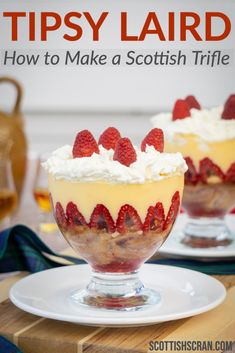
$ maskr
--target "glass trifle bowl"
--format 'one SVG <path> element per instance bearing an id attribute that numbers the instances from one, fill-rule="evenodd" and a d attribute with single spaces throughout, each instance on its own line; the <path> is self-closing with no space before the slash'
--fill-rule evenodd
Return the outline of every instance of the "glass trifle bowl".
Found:
<path id="1" fill-rule="evenodd" d="M 76 291 L 70 295 L 75 302 L 92 307 L 117 310 L 136 310 L 159 302 L 160 298 L 159 294 L 153 290 L 145 288 L 138 276 L 138 270 L 145 261 L 152 256 L 163 243 L 169 234 L 175 221 L 180 205 L 184 182 L 184 173 L 187 169 L 185 161 L 179 153 L 168 154 L 162 153 L 163 139 L 162 131 L 158 129 L 153 129 L 142 142 L 142 150 L 134 148 L 129 138 L 122 138 L 116 128 L 109 128 L 101 135 L 98 145 L 89 130 L 84 130 L 78 133 L 73 146 L 65 146 L 55 151 L 44 165 L 49 177 L 49 188 L 51 195 L 55 218 L 60 229 L 65 238 L 78 255 L 89 263 L 92 269 L 92 275 L 87 287 L 80 291 Z"/>
<path id="2" fill-rule="evenodd" d="M 176 102 L 172 113 L 162 113 L 152 118 L 152 123 L 161 127 L 165 133 L 165 151 L 170 152 L 178 151 L 182 153 L 188 165 L 188 170 L 185 176 L 185 186 L 182 205 L 189 217 L 187 224 L 183 231 L 184 236 L 182 242 L 191 247 L 197 247 L 206 248 L 220 246 L 227 246 L 234 240 L 232 235 L 225 222 L 225 217 L 235 205 L 235 95 L 231 95 L 223 106 L 210 109 L 202 109 L 195 97 L 189 96 L 185 99 Z"/>

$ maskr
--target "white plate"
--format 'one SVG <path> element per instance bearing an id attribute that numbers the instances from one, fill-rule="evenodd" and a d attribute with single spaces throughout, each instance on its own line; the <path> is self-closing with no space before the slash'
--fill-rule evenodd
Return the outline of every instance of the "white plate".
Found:
<path id="1" fill-rule="evenodd" d="M 235 216 L 231 215 L 227 216 L 226 220 L 227 224 L 231 231 L 234 235 L 234 241 L 229 245 L 225 247 L 204 248 L 191 248 L 185 245 L 181 242 L 183 235 L 181 231 L 185 225 L 187 221 L 187 216 L 183 215 L 180 215 L 172 232 L 166 241 L 163 245 L 159 250 L 158 253 L 183 257 L 206 258 L 214 259 L 221 258 L 231 258 L 235 257 Z"/>
<path id="2" fill-rule="evenodd" d="M 146 286 L 157 290 L 160 292 L 162 299 L 160 304 L 143 310 L 132 312 L 118 312 L 100 309 L 92 309 L 73 303 L 69 298 L 69 294 L 75 289 L 84 288 L 90 275 L 90 268 L 86 265 L 67 266 L 49 270 L 30 275 L 16 283 L 10 290 L 10 298 L 14 304 L 24 311 L 47 318 L 71 322 L 85 325 L 104 326 L 133 326 L 146 325 L 193 316 L 208 311 L 220 304 L 224 299 L 226 295 L 226 291 L 223 285 L 218 281 L 213 278 L 195 271 L 168 266 L 148 264 L 144 264 L 140 272 L 140 276 Z"/>

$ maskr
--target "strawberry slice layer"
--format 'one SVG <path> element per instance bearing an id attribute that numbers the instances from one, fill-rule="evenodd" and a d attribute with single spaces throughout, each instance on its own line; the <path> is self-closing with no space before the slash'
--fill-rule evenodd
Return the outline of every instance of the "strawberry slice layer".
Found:
<path id="1" fill-rule="evenodd" d="M 145 151 L 147 145 L 152 146 L 158 151 L 161 152 L 163 152 L 164 148 L 164 135 L 162 130 L 157 128 L 154 128 L 148 133 L 142 142 L 141 147 L 141 151 Z"/>
<path id="2" fill-rule="evenodd" d="M 104 272 L 119 273 L 132 272 L 137 270 L 141 265 L 144 261 L 143 259 L 137 259 L 131 260 L 133 259 L 129 259 L 126 261 L 119 261 L 117 260 L 107 264 L 95 264 L 97 263 L 92 264 L 93 269 L 99 272 Z"/>
<path id="3" fill-rule="evenodd" d="M 102 231 L 109 233 L 114 233 L 115 231 L 115 225 L 111 215 L 110 214 L 109 210 L 103 205 L 101 204 L 97 204 L 92 213 L 90 220 L 90 228 L 93 228 L 97 230 Z"/>
<path id="4" fill-rule="evenodd" d="M 142 230 L 142 223 L 140 218 L 135 208 L 127 204 L 123 206 L 122 206 L 120 210 L 119 211 L 117 220 L 116 225 L 117 231 L 122 234 L 124 233 L 133 232 L 137 232 Z"/>
<path id="5" fill-rule="evenodd" d="M 235 183 L 235 163 L 233 163 L 230 167 L 226 173 L 225 177 L 225 181 Z"/>
<path id="6" fill-rule="evenodd" d="M 55 208 L 55 217 L 59 227 L 63 229 L 66 229 L 67 227 L 67 218 L 63 208 L 60 202 L 57 202 Z"/>
<path id="7" fill-rule="evenodd" d="M 103 146 L 104 148 L 108 150 L 113 149 L 114 151 L 117 142 L 121 137 L 120 133 L 117 129 L 113 127 L 109 127 L 101 134 L 98 144 Z"/>
<path id="8" fill-rule="evenodd" d="M 190 109 L 190 108 L 188 104 L 185 100 L 180 99 L 178 100 L 177 100 L 174 106 L 172 114 L 172 118 L 173 122 L 174 120 L 183 119 L 191 116 Z"/>
<path id="9" fill-rule="evenodd" d="M 223 113 L 222 114 L 222 119 L 229 120 L 235 119 L 235 95 L 231 95 L 228 99 L 225 104 Z"/>
<path id="10" fill-rule="evenodd" d="M 196 96 L 190 95 L 186 97 L 185 100 L 187 103 L 190 109 L 195 108 L 193 109 L 201 110 L 201 106 L 195 97 Z"/>
<path id="11" fill-rule="evenodd" d="M 180 208 L 180 195 L 178 191 L 173 195 L 171 202 L 171 205 L 166 218 L 163 229 L 165 230 L 169 228 L 170 227 L 172 227 L 175 221 Z"/>
<path id="12" fill-rule="evenodd" d="M 187 164 L 188 168 L 187 172 L 185 174 L 185 183 L 188 184 L 195 185 L 199 181 L 199 177 L 198 177 L 196 169 L 192 160 L 190 157 L 186 157 L 185 160 Z"/>
<path id="13" fill-rule="evenodd" d="M 79 211 L 77 207 L 73 202 L 69 202 L 67 205 L 66 210 L 66 214 L 67 218 L 68 226 L 74 228 L 72 227 L 77 227 L 82 226 L 83 228 L 88 226 L 85 219 L 81 213 Z"/>
<path id="14" fill-rule="evenodd" d="M 128 167 L 133 163 L 136 161 L 137 157 L 136 152 L 129 138 L 120 138 L 116 144 L 116 145 L 114 153 L 113 160 L 115 160 Z"/>
<path id="15" fill-rule="evenodd" d="M 211 159 L 207 158 L 204 158 L 204 159 L 200 161 L 199 171 L 200 173 L 200 178 L 203 183 L 207 183 L 207 179 L 212 176 L 216 176 L 222 180 L 224 180 L 224 174 L 221 169 L 220 167 L 213 163 Z"/>
<path id="16" fill-rule="evenodd" d="M 95 153 L 99 154 L 99 150 L 98 145 L 96 141 L 90 131 L 86 130 L 83 130 L 77 134 L 73 147 L 73 158 L 89 157 L 94 153 Z"/>
<path id="17" fill-rule="evenodd" d="M 143 231 L 146 233 L 152 231 L 155 233 L 159 233 L 162 232 L 164 226 L 165 218 L 164 209 L 162 203 L 158 202 L 154 208 L 154 206 L 150 206 L 148 209 L 147 215 L 143 226 Z"/>

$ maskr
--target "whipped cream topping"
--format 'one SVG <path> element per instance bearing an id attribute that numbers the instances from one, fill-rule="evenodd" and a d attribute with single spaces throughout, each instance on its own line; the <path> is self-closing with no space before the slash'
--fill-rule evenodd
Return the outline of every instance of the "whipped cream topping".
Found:
<path id="1" fill-rule="evenodd" d="M 160 180 L 172 176 L 180 176 L 188 169 L 185 161 L 180 153 L 160 153 L 155 150 L 153 146 L 147 146 L 146 152 L 142 152 L 136 148 L 137 160 L 128 167 L 118 162 L 113 160 L 114 151 L 104 149 L 100 144 L 99 148 L 100 154 L 93 153 L 92 157 L 72 158 L 72 147 L 67 145 L 55 150 L 49 159 L 43 163 L 43 166 L 48 173 L 54 176 L 55 179 L 64 179 L 72 181 L 87 182 L 106 181 L 112 183 L 144 184 L 147 181 Z"/>
<path id="2" fill-rule="evenodd" d="M 208 142 L 212 142 L 228 140 L 235 139 L 235 120 L 228 120 L 220 119 L 223 111 L 223 107 L 215 107 L 211 109 L 203 109 L 201 110 L 193 109 L 190 110 L 191 116 L 184 119 L 172 120 L 172 113 L 162 113 L 155 116 L 151 119 L 152 124 L 156 127 L 160 128 L 164 131 L 165 139 L 171 142 L 176 134 L 191 134 L 195 135 L 199 137 L 203 140 Z"/>

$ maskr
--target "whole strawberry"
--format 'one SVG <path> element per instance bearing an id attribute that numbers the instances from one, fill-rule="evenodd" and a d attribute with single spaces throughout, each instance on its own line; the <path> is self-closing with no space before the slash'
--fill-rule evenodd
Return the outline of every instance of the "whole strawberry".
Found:
<path id="1" fill-rule="evenodd" d="M 148 133 L 144 139 L 141 144 L 141 151 L 145 151 L 147 145 L 152 146 L 158 151 L 161 152 L 163 152 L 164 148 L 164 135 L 162 130 L 157 128 L 154 128 Z"/>
<path id="2" fill-rule="evenodd" d="M 222 114 L 222 119 L 229 120 L 235 119 L 235 96 L 233 93 L 228 99 L 225 104 L 223 113 Z"/>
<path id="3" fill-rule="evenodd" d="M 199 103 L 196 98 L 192 95 L 190 95 L 186 97 L 185 100 L 187 103 L 190 109 L 195 108 L 193 109 L 201 110 L 201 107 Z"/>
<path id="4" fill-rule="evenodd" d="M 180 99 L 178 100 L 177 100 L 174 106 L 172 116 L 172 120 L 175 121 L 173 120 L 183 119 L 191 116 L 190 112 L 190 108 L 188 104 L 185 100 Z"/>
<path id="5" fill-rule="evenodd" d="M 83 130 L 78 133 L 75 140 L 72 153 L 73 153 L 73 158 L 89 157 L 94 153 L 100 154 L 99 153 L 99 149 L 96 141 L 90 131 L 86 130 Z"/>
<path id="6" fill-rule="evenodd" d="M 117 142 L 121 137 L 120 133 L 117 129 L 113 127 L 109 127 L 101 134 L 98 144 L 103 146 L 104 148 L 108 150 L 113 149 L 114 151 Z"/>
<path id="7" fill-rule="evenodd" d="M 116 145 L 114 153 L 113 160 L 115 160 L 128 167 L 133 163 L 136 161 L 137 157 L 136 152 L 129 138 L 120 138 L 116 144 Z"/>

